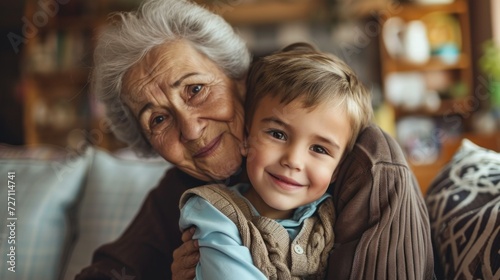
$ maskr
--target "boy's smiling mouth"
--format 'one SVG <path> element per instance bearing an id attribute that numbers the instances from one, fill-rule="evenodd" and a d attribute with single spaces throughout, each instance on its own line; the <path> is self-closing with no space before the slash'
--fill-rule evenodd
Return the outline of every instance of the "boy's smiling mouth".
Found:
<path id="1" fill-rule="evenodd" d="M 292 190 L 306 186 L 302 184 L 289 177 L 278 175 L 273 174 L 268 172 L 268 173 L 272 180 L 277 185 L 282 188 L 286 190 Z"/>

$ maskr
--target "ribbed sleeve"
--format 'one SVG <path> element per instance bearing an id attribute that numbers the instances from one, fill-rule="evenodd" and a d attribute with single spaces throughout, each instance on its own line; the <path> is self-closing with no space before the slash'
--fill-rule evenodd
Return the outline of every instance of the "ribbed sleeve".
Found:
<path id="1" fill-rule="evenodd" d="M 338 179 L 331 191 L 338 216 L 334 228 L 336 239 L 336 245 L 330 257 L 328 279 L 433 279 L 433 257 L 428 214 L 417 183 L 404 158 L 402 151 L 394 140 L 375 126 L 371 126 L 361 134 L 354 149 L 342 165 Z"/>

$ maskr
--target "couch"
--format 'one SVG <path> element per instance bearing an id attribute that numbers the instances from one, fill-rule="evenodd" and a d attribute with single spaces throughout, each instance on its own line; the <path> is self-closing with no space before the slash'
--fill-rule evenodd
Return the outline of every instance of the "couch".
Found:
<path id="1" fill-rule="evenodd" d="M 90 263 L 93 251 L 100 245 L 111 241 L 118 237 L 135 215 L 148 192 L 159 180 L 171 165 L 162 159 L 142 160 L 137 158 L 126 149 L 112 154 L 97 148 L 88 148 L 84 153 L 80 154 L 53 147 L 22 148 L 0 145 L 0 171 L 2 184 L 0 188 L 1 205 L 0 214 L 2 225 L 0 229 L 2 262 L 0 262 L 0 280 L 35 279 L 43 280 L 64 279 L 73 279 L 75 274 Z M 7 208 L 8 197 L 11 197 L 11 205 L 11 209 Z M 4 223 L 16 225 L 8 228 Z"/>
<path id="2" fill-rule="evenodd" d="M 59 148 L 44 146 L 31 148 L 0 145 L 0 176 L 4 176 L 0 188 L 0 199 L 4 200 L 0 209 L 0 217 L 3 223 L 0 229 L 0 251 L 5 261 L 0 262 L 0 279 L 73 279 L 74 275 L 90 263 L 93 251 L 100 245 L 117 238 L 137 212 L 144 198 L 171 165 L 161 159 L 144 160 L 136 157 L 127 149 L 112 153 L 92 147 L 79 154 Z M 465 140 L 452 159 L 431 184 L 425 197 L 431 220 L 433 243 L 436 258 L 436 272 L 439 279 L 449 278 L 468 279 L 500 279 L 500 154 L 484 149 Z M 121 274 L 117 271 L 117 280 Z"/>

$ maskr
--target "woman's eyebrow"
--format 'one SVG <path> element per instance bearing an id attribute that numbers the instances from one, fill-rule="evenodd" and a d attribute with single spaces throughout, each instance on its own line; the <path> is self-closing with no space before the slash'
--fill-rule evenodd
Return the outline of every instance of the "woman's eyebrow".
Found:
<path id="1" fill-rule="evenodd" d="M 173 83 L 171 87 L 174 88 L 175 88 L 179 87 L 183 80 L 191 76 L 198 75 L 200 74 L 196 72 L 191 72 L 189 73 L 188 73 L 182 76 L 176 81 Z"/>
<path id="2" fill-rule="evenodd" d="M 145 112 L 155 106 L 153 104 L 149 102 L 150 103 L 144 104 L 146 105 L 142 107 L 139 112 L 137 118 L 140 120 L 142 114 L 145 113 Z"/>

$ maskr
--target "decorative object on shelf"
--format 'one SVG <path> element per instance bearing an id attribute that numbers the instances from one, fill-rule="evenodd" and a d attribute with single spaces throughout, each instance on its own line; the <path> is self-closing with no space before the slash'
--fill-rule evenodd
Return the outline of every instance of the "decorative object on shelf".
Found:
<path id="1" fill-rule="evenodd" d="M 385 81 L 386 87 L 386 97 L 391 104 L 411 111 L 423 108 L 432 112 L 438 110 L 441 104 L 441 100 L 437 91 L 428 89 L 427 86 L 426 81 L 423 74 L 419 72 L 403 72 L 401 73 L 392 73 L 387 76 Z"/>
<path id="2" fill-rule="evenodd" d="M 430 50 L 429 43 L 427 37 L 427 32 L 425 24 L 419 20 L 412 20 L 406 24 L 402 39 L 403 41 L 405 58 L 409 61 L 413 63 L 420 64 L 426 63 L 429 59 L 430 55 Z"/>
<path id="3" fill-rule="evenodd" d="M 413 20 L 406 23 L 399 17 L 392 17 L 386 21 L 383 27 L 383 38 L 386 49 L 391 56 L 396 59 L 402 58 L 412 63 L 419 64 L 424 64 L 429 60 L 430 54 L 430 48 L 425 24 L 419 20 Z"/>
<path id="4" fill-rule="evenodd" d="M 432 112 L 436 112 L 439 108 L 441 105 L 441 99 L 437 91 L 433 90 L 428 90 L 426 93 L 423 103 L 423 107 L 429 111 Z"/>
<path id="5" fill-rule="evenodd" d="M 438 57 L 446 64 L 452 65 L 457 63 L 459 59 L 460 54 L 460 50 L 458 48 L 455 44 L 444 44 L 433 52 L 432 51 L 432 55 L 436 55 Z"/>
<path id="6" fill-rule="evenodd" d="M 404 21 L 399 17 L 391 17 L 385 21 L 383 26 L 382 33 L 383 42 L 387 52 L 392 59 L 397 59 L 401 57 L 403 53 L 403 48 L 402 43 L 399 37 L 401 32 L 404 25 Z"/>
<path id="7" fill-rule="evenodd" d="M 395 115 L 394 108 L 386 103 L 387 102 L 384 102 L 374 110 L 374 115 L 375 121 L 379 126 L 380 128 L 389 134 L 393 137 L 396 138 Z"/>
<path id="8" fill-rule="evenodd" d="M 407 117 L 398 121 L 397 126 L 397 137 L 410 162 L 415 165 L 430 164 L 436 161 L 439 156 L 440 150 L 440 143 L 437 137 L 437 131 L 435 123 L 432 119 L 425 117 Z"/>
<path id="9" fill-rule="evenodd" d="M 414 110 L 420 107 L 423 101 L 426 89 L 425 80 L 422 74 L 418 72 L 405 72 L 401 73 L 392 73 L 387 76 L 385 81 L 386 87 L 386 97 L 391 104 L 404 107 L 409 110 Z"/>
<path id="10" fill-rule="evenodd" d="M 493 134 L 496 130 L 500 129 L 500 122 L 496 120 L 494 112 L 491 110 L 481 110 L 483 111 L 476 112 L 472 117 L 472 125 L 475 133 L 482 134 Z"/>
<path id="11" fill-rule="evenodd" d="M 500 109 L 500 47 L 496 45 L 494 41 L 490 40 L 483 43 L 483 54 L 479 61 L 479 65 L 482 72 L 487 75 L 490 97 L 491 101 L 491 105 L 496 108 Z"/>
<path id="12" fill-rule="evenodd" d="M 445 64 L 455 64 L 459 60 L 462 44 L 461 31 L 460 24 L 457 18 L 449 14 L 441 12 L 434 12 L 428 14 L 421 18 L 425 25 L 428 33 L 428 39 L 430 46 L 431 54 L 440 58 Z"/>

